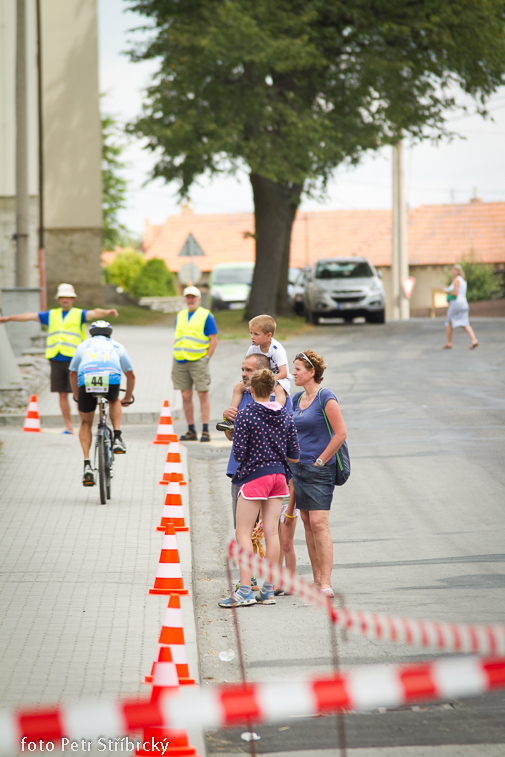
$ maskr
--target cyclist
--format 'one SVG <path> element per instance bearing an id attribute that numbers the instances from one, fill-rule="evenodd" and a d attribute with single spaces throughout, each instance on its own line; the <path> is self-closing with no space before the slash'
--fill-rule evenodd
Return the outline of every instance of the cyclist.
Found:
<path id="1" fill-rule="evenodd" d="M 132 363 L 124 346 L 110 338 L 113 330 L 107 321 L 97 321 L 91 324 L 89 331 L 91 337 L 79 345 L 69 366 L 71 386 L 80 412 L 81 422 L 79 437 L 84 456 L 83 486 L 94 486 L 94 478 L 89 455 L 92 438 L 92 426 L 97 403 L 97 388 L 103 391 L 109 402 L 109 412 L 114 431 L 113 450 L 116 454 L 125 454 L 126 449 L 120 430 L 123 405 L 131 403 L 135 380 Z M 126 375 L 126 391 L 123 399 L 119 400 L 119 391 L 122 372 Z"/>

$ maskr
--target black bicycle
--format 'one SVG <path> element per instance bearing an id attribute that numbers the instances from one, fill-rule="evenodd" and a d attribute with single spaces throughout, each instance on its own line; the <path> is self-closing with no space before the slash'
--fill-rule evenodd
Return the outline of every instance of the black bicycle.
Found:
<path id="1" fill-rule="evenodd" d="M 103 506 L 111 496 L 111 481 L 113 477 L 115 456 L 113 448 L 114 440 L 113 430 L 108 422 L 108 398 L 104 395 L 97 395 L 97 404 L 99 411 L 98 425 L 95 437 L 94 462 L 95 482 L 98 477 L 98 483 L 100 502 Z M 134 396 L 131 401 L 128 405 L 134 404 Z M 127 390 L 121 389 L 122 393 Z"/>

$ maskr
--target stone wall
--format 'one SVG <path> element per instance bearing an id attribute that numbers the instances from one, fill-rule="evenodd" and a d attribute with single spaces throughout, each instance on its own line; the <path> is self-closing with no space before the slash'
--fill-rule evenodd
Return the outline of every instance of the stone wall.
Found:
<path id="1" fill-rule="evenodd" d="M 48 305 L 55 302 L 55 297 L 58 285 L 63 282 L 72 284 L 77 294 L 76 307 L 103 307 L 104 303 L 103 287 L 101 283 L 101 267 L 100 263 L 101 247 L 101 229 L 84 228 L 82 229 L 46 229 L 45 234 L 46 268 L 47 295 Z"/>
<path id="2" fill-rule="evenodd" d="M 39 394 L 49 383 L 50 368 L 49 361 L 45 358 L 43 344 L 45 340 L 44 337 L 35 340 L 32 348 L 25 351 L 22 357 L 17 361 L 21 374 L 21 385 L 8 388 L 0 389 L 0 414 L 9 415 L 23 413 L 27 408 L 31 394 Z"/>

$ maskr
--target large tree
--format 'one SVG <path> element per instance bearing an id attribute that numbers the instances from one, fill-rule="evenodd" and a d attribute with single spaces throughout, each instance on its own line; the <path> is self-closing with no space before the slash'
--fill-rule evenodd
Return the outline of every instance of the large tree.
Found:
<path id="1" fill-rule="evenodd" d="M 256 262 L 248 314 L 284 310 L 292 224 L 303 193 L 322 193 L 335 167 L 345 162 L 356 164 L 366 151 L 397 142 L 403 133 L 416 139 L 442 137 L 446 134 L 445 113 L 455 107 L 454 94 L 460 89 L 472 96 L 482 111 L 488 96 L 503 82 L 505 69 L 504 0 L 256 0 L 127 0 L 131 8 L 147 18 L 145 38 L 132 52 L 133 60 L 155 59 L 160 66 L 148 90 L 143 112 L 131 129 L 159 156 L 152 176 L 179 183 L 181 197 L 187 196 L 196 177 L 248 168 L 255 206 Z"/>

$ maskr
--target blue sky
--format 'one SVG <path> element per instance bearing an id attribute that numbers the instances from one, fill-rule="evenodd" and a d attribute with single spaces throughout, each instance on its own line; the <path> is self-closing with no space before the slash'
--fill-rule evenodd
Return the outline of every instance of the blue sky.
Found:
<path id="1" fill-rule="evenodd" d="M 485 202 L 505 201 L 505 86 L 492 95 L 489 107 L 495 122 L 476 116 L 451 115 L 451 127 L 465 138 L 436 146 L 426 143 L 411 148 L 406 144 L 405 159 L 406 200 L 410 207 L 426 204 L 465 203 L 475 195 Z M 126 10 L 125 0 L 98 0 L 99 21 L 100 89 L 106 93 L 104 108 L 122 124 L 136 116 L 141 110 L 143 88 L 147 86 L 154 70 L 153 63 L 131 63 L 124 54 L 129 45 L 129 29 L 139 24 L 140 17 Z M 330 184 L 325 202 L 304 200 L 302 210 L 337 210 L 391 208 L 392 184 L 391 149 L 385 149 L 366 158 L 358 168 L 340 168 Z M 145 184 L 152 166 L 152 156 L 143 149 L 139 141 L 132 141 L 125 150 L 124 159 L 128 164 L 125 176 L 129 183 L 128 208 L 122 212 L 121 221 L 135 233 L 142 233 L 146 217 L 152 223 L 163 223 L 167 217 L 180 212 L 176 186 L 165 185 L 159 180 Z M 201 179 L 191 192 L 191 202 L 195 213 L 236 213 L 253 211 L 253 200 L 248 178 L 245 173 L 237 178 Z"/>

